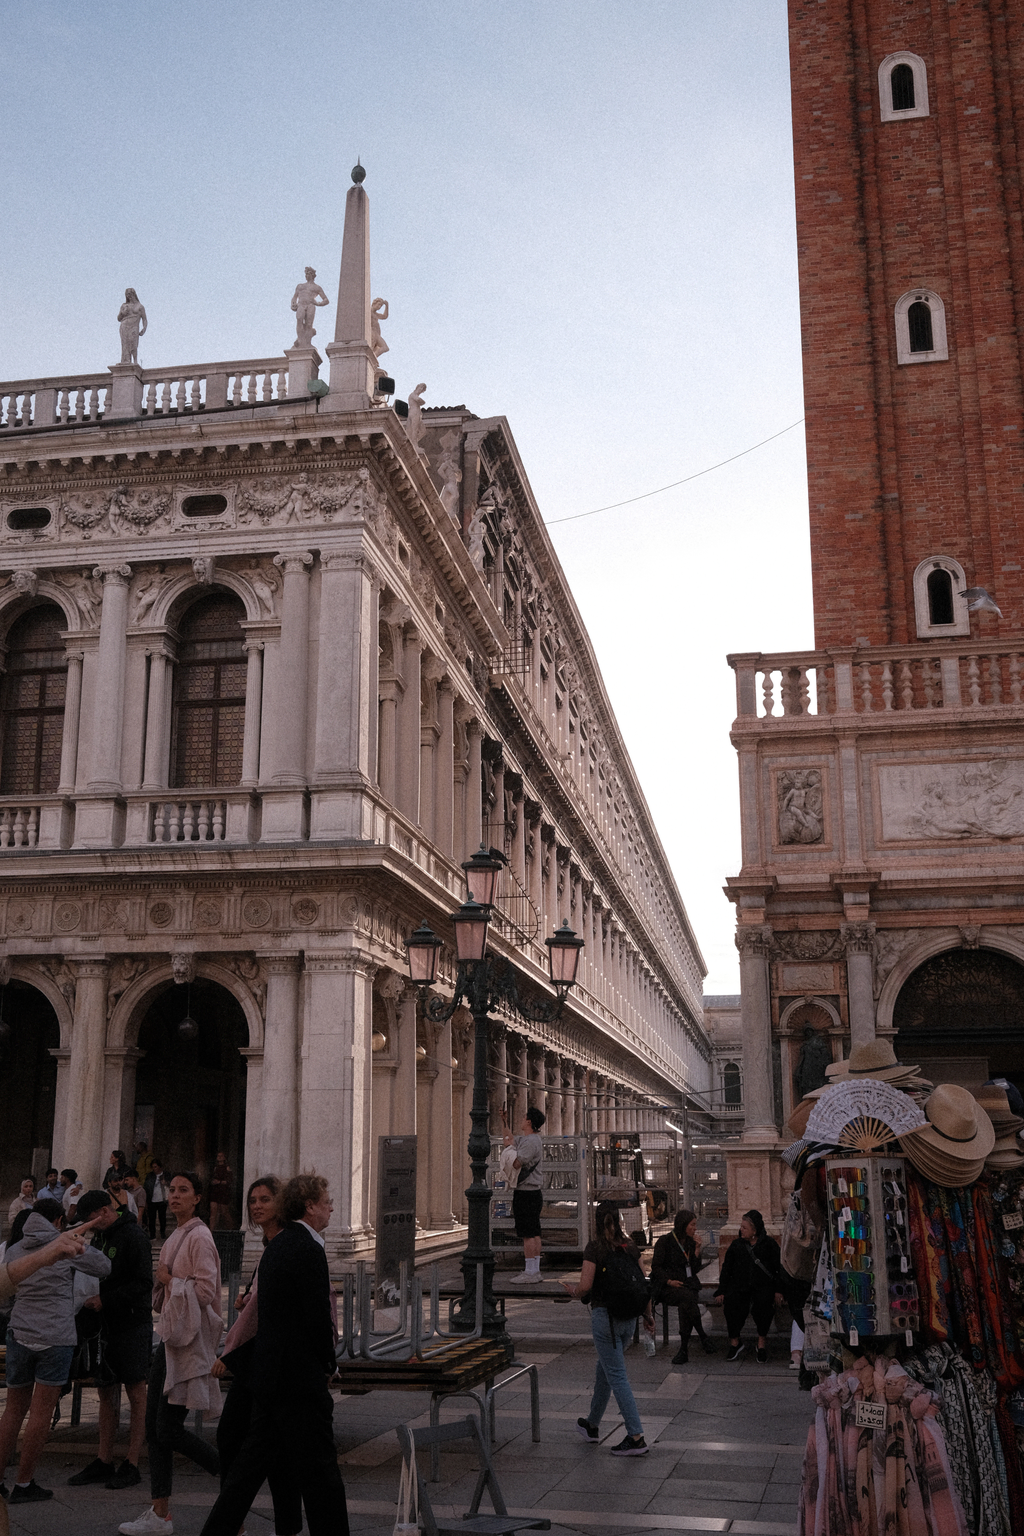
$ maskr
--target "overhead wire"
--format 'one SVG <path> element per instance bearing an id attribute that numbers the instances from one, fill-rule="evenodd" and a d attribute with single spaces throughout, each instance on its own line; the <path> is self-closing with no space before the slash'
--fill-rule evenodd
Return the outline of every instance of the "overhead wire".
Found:
<path id="1" fill-rule="evenodd" d="M 767 438 L 725 459 L 670 484 L 625 500 L 585 512 L 547 520 L 545 526 L 550 526 L 593 516 L 605 511 L 617 509 L 660 494 L 708 474 L 751 453 L 793 430 L 803 422 L 804 418 L 800 419 Z"/>

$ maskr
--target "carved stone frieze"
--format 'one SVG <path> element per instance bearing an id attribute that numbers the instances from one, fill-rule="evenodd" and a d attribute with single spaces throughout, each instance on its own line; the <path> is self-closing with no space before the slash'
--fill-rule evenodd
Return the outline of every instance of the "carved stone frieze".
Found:
<path id="1" fill-rule="evenodd" d="M 109 497 L 107 512 L 111 530 L 116 534 L 145 535 L 155 528 L 157 524 L 167 519 L 171 511 L 172 499 L 170 492 L 164 492 L 148 487 L 130 487 L 122 485 L 117 487 Z"/>
<path id="2" fill-rule="evenodd" d="M 811 962 L 820 960 L 843 958 L 845 954 L 845 941 L 841 933 L 835 930 L 818 931 L 775 931 L 773 939 L 773 955 L 777 958 Z"/>
<path id="3" fill-rule="evenodd" d="M 824 817 L 821 773 L 819 769 L 788 769 L 777 774 L 778 836 L 782 845 L 808 845 L 821 842 L 824 834 Z"/>

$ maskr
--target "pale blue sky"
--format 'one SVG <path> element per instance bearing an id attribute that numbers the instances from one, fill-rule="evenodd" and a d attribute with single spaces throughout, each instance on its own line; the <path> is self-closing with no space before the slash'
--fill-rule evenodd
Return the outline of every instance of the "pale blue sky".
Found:
<path id="1" fill-rule="evenodd" d="M 675 481 L 769 436 L 802 416 L 785 0 L 567 0 L 276 5 L 262 2 L 36 4 L 4 7 L 2 377 L 99 371 L 119 357 L 115 316 L 124 286 L 135 285 L 150 317 L 139 360 L 149 366 L 276 354 L 294 336 L 289 297 L 308 262 L 334 300 L 349 167 L 361 155 L 371 202 L 373 287 L 391 302 L 388 363 L 403 395 L 426 379 L 427 401 L 508 416 L 545 518 L 565 517 Z M 709 966 L 708 991 L 737 990 L 732 911 L 720 888 L 739 860 L 735 757 L 727 737 L 735 700 L 725 652 L 812 644 L 803 439 L 800 428 L 726 469 L 636 506 L 552 528 L 552 535 L 598 652 L 611 697 Z"/>

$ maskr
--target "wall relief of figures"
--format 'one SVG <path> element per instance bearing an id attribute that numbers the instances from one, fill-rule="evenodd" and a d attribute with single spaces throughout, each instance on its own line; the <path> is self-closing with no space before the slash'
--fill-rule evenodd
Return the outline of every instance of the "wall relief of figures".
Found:
<path id="1" fill-rule="evenodd" d="M 1024 760 L 1002 758 L 956 763 L 886 765 L 878 769 L 883 838 L 890 840 L 1009 838 L 1024 836 Z"/>
<path id="2" fill-rule="evenodd" d="M 778 830 L 779 842 L 784 845 L 806 845 L 822 842 L 824 834 L 824 820 L 822 778 L 820 769 L 789 769 L 778 774 L 776 783 L 778 814 Z"/>

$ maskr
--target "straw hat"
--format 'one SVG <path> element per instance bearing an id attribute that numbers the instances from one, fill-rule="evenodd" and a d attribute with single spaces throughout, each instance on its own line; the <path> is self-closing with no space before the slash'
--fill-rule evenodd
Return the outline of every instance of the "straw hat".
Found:
<path id="1" fill-rule="evenodd" d="M 991 1119 L 998 1138 L 1014 1135 L 1024 1127 L 1024 1117 L 1014 1114 L 1010 1108 L 1008 1096 L 1004 1088 L 994 1083 L 989 1083 L 974 1092 L 974 1097 Z"/>
<path id="2" fill-rule="evenodd" d="M 787 1124 L 795 1139 L 801 1139 L 806 1128 L 807 1120 L 814 1106 L 815 1100 L 812 1096 L 805 1096 L 791 1111 Z"/>
<path id="3" fill-rule="evenodd" d="M 984 1109 L 967 1090 L 952 1084 L 940 1084 L 927 1099 L 924 1110 L 929 1125 L 901 1136 L 901 1144 L 906 1156 L 925 1177 L 945 1187 L 959 1187 L 975 1182 L 980 1175 L 984 1161 L 993 1150 L 996 1137 L 992 1123 Z"/>
<path id="4" fill-rule="evenodd" d="M 985 1160 L 985 1167 L 997 1171 L 1016 1169 L 1024 1165 L 1024 1151 L 1016 1134 L 1010 1134 L 997 1138 L 992 1152 Z"/>
<path id="5" fill-rule="evenodd" d="M 901 1086 L 903 1082 L 912 1080 L 919 1071 L 919 1067 L 902 1065 L 896 1058 L 891 1041 L 885 1038 L 877 1038 L 853 1048 L 848 1059 L 833 1063 L 825 1069 L 830 1082 L 845 1079 L 871 1078 Z"/>

